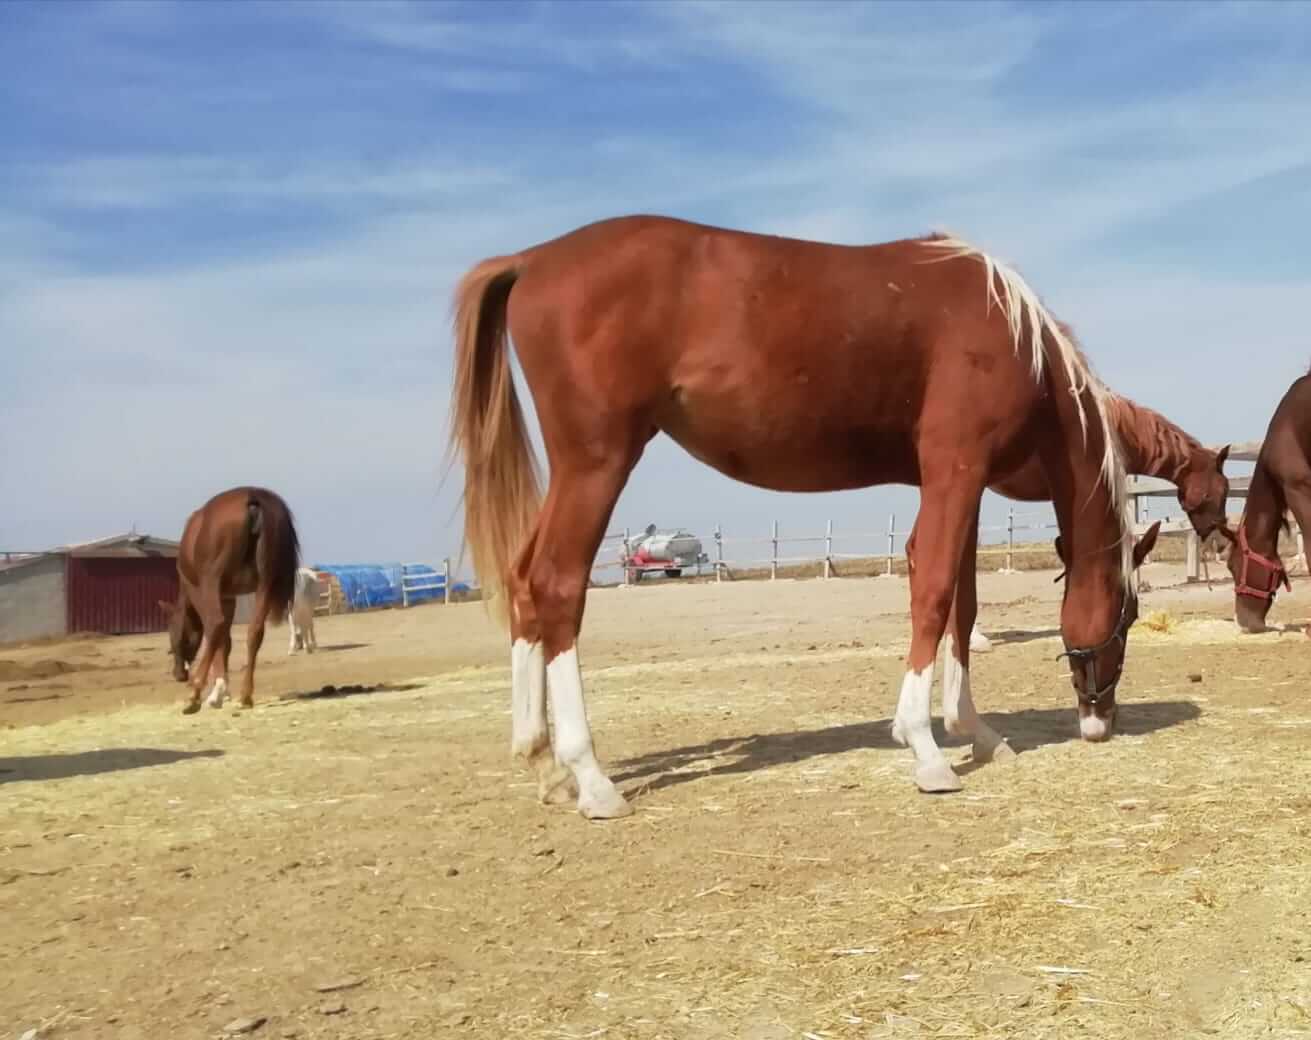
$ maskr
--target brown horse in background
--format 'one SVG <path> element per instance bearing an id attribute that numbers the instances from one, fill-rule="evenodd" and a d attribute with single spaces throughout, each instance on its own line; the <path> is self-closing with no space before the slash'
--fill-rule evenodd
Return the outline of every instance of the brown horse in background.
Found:
<path id="1" fill-rule="evenodd" d="M 1281 583 L 1291 593 L 1291 582 L 1277 550 L 1280 531 L 1288 529 L 1287 514 L 1290 510 L 1304 536 L 1311 534 L 1311 372 L 1294 381 L 1281 399 L 1269 423 L 1253 471 L 1243 514 L 1236 532 L 1225 532 L 1232 542 L 1226 562 L 1235 582 L 1235 621 L 1244 632 L 1255 633 L 1267 630 L 1266 619 Z"/>
<path id="2" fill-rule="evenodd" d="M 1112 423 L 1123 450 L 1127 473 L 1158 477 L 1176 485 L 1178 501 L 1202 541 L 1218 530 L 1224 531 L 1229 483 L 1222 470 L 1230 449 L 1228 445 L 1214 452 L 1156 411 L 1112 392 L 1107 398 Z M 1014 501 L 1045 502 L 1052 500 L 1039 455 L 1035 450 L 1014 472 L 989 482 L 989 489 Z M 954 611 L 962 601 L 975 603 L 977 534 L 963 554 Z M 970 631 L 970 646 L 975 652 L 990 650 L 990 644 L 975 622 Z M 915 532 L 914 526 L 904 546 L 909 565 L 913 567 Z"/>
<path id="3" fill-rule="evenodd" d="M 256 658 L 263 641 L 266 620 L 281 625 L 293 601 L 300 547 L 291 512 L 282 498 L 272 491 L 257 487 L 237 487 L 217 494 L 189 517 L 183 532 L 177 560 L 180 588 L 177 604 L 159 603 L 168 616 L 174 678 L 193 685 L 184 713 L 198 712 L 205 687 L 213 671 L 213 682 L 208 701 L 211 707 L 221 708 L 227 691 L 227 673 L 237 596 L 253 593 L 257 597 L 247 636 L 248 658 L 239 704 L 252 708 Z"/>
<path id="4" fill-rule="evenodd" d="M 1111 733 L 1128 629 L 1136 615 L 1133 543 L 1125 524 L 1125 469 L 1101 385 L 1083 354 L 1018 273 L 962 241 L 940 235 L 867 246 L 843 246 L 730 230 L 661 217 L 635 216 L 599 221 L 514 255 L 491 258 L 472 267 L 456 289 L 451 448 L 465 463 L 465 536 L 486 595 L 508 616 L 512 648 L 512 751 L 536 764 L 542 801 L 572 797 L 587 818 L 619 817 L 632 811 L 595 757 L 576 646 L 591 566 L 617 498 L 650 439 L 663 430 L 697 458 L 738 481 L 779 491 L 820 492 L 900 482 L 921 487 L 919 564 L 911 577 L 912 640 L 891 733 L 914 752 L 916 784 L 924 791 L 956 791 L 962 784 L 930 731 L 933 666 L 955 594 L 961 558 L 987 481 L 1020 465 L 1037 443 L 1070 563 L 1061 621 L 1082 735 L 1098 741 Z M 979 718 L 969 697 L 968 627 L 957 636 L 943 701 L 948 724 L 973 737 L 976 761 L 1010 751 Z M 551 468 L 545 501 L 510 366 L 510 338 L 534 402 Z M 546 707 L 548 689 L 554 721 L 554 755 Z"/>

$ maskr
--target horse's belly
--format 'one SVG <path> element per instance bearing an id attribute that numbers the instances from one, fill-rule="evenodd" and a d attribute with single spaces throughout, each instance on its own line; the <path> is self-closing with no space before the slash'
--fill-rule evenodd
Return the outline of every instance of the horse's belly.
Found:
<path id="1" fill-rule="evenodd" d="M 835 411 L 807 410 L 804 414 L 774 410 L 771 415 L 758 408 L 737 408 L 726 402 L 701 402 L 698 408 L 685 401 L 662 417 L 661 428 L 694 457 L 734 479 L 767 489 L 798 492 L 824 492 L 889 483 L 918 483 L 918 469 L 908 433 L 875 423 L 866 417 L 844 417 Z"/>

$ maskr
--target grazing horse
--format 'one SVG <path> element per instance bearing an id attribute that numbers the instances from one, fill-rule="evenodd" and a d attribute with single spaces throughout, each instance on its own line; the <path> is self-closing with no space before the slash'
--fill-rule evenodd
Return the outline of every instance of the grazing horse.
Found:
<path id="1" fill-rule="evenodd" d="M 464 461 L 465 538 L 484 589 L 511 632 L 512 752 L 537 766 L 539 798 L 552 803 L 577 795 L 577 809 L 588 819 L 626 816 L 632 809 L 598 763 L 587 718 L 577 649 L 590 568 L 617 499 L 649 440 L 663 430 L 693 456 L 738 481 L 779 491 L 820 492 L 899 482 L 922 487 L 919 564 L 911 578 L 911 643 L 891 735 L 914 753 L 916 785 L 925 792 L 957 791 L 962 783 L 932 736 L 930 701 L 934 663 L 982 492 L 993 473 L 1011 471 L 1037 444 L 1071 562 L 1061 621 L 1083 735 L 1098 739 L 1110 732 L 1128 627 L 1136 613 L 1132 539 L 1125 526 L 1125 471 L 1101 385 L 1084 356 L 1018 273 L 959 239 L 938 235 L 865 246 L 846 246 L 745 232 L 656 216 L 631 216 L 599 221 L 515 254 L 488 258 L 469 269 L 455 290 L 451 451 Z M 959 658 L 945 676 L 947 723 L 970 734 L 980 762 L 1010 749 L 978 719 L 968 689 L 968 627 L 955 641 Z M 545 499 L 510 365 L 512 341 L 540 423 L 550 470 Z M 548 690 L 554 721 L 554 748 L 547 720 Z"/>
<path id="2" fill-rule="evenodd" d="M 1178 500 L 1198 536 L 1203 540 L 1224 527 L 1229 484 L 1222 470 L 1230 449 L 1228 444 L 1215 453 L 1157 412 L 1120 395 L 1110 394 L 1107 400 L 1111 413 L 1111 422 L 1121 441 L 1127 473 L 1159 477 L 1176 485 Z M 1018 469 L 989 483 L 989 489 L 1008 498 L 1026 502 L 1044 502 L 1052 499 L 1038 453 L 1034 450 Z M 973 601 L 975 559 L 968 543 L 961 564 L 955 609 L 963 597 Z M 991 645 L 974 621 L 970 631 L 970 650 L 987 651 Z M 908 563 L 913 566 L 915 534 L 914 526 L 905 546 Z M 948 632 L 955 630 L 949 621 Z"/>
<path id="3" fill-rule="evenodd" d="M 314 628 L 314 614 L 320 598 L 321 590 L 318 574 L 310 568 L 300 567 L 296 572 L 294 600 L 289 618 L 290 637 L 288 654 L 292 655 L 299 649 L 303 647 L 307 653 L 313 653 L 317 646 L 317 640 Z"/>
<path id="4" fill-rule="evenodd" d="M 208 702 L 214 709 L 222 706 L 227 690 L 227 672 L 236 597 L 254 592 L 256 601 L 247 636 L 248 660 L 239 703 L 252 708 L 256 657 L 263 640 L 266 620 L 281 625 L 293 600 L 300 545 L 291 513 L 283 499 L 269 489 L 239 486 L 217 494 L 189 517 L 183 532 L 177 559 L 180 588 L 177 604 L 159 601 L 168 618 L 174 678 L 182 682 L 191 681 L 192 695 L 183 710 L 187 715 L 198 711 L 211 670 L 214 675 Z"/>
<path id="5" fill-rule="evenodd" d="M 1288 528 L 1287 513 L 1291 511 L 1304 535 L 1311 532 L 1311 372 L 1292 383 L 1279 403 L 1269 423 L 1253 471 L 1243 514 L 1235 533 L 1222 529 L 1232 543 L 1226 562 L 1235 582 L 1235 622 L 1244 632 L 1255 633 L 1267 630 L 1266 619 L 1280 584 L 1291 592 L 1291 583 L 1278 552 L 1279 532 Z"/>

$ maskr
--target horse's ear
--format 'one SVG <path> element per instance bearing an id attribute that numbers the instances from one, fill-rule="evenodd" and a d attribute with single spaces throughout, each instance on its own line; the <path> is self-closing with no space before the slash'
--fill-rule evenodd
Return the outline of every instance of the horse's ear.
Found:
<path id="1" fill-rule="evenodd" d="M 1159 532 L 1161 521 L 1159 520 L 1152 525 L 1134 547 L 1133 552 L 1133 567 L 1136 571 L 1155 546 Z"/>
<path id="2" fill-rule="evenodd" d="M 1227 444 L 1217 453 L 1216 462 L 1216 467 L 1217 471 L 1223 473 L 1223 468 L 1232 446 Z"/>

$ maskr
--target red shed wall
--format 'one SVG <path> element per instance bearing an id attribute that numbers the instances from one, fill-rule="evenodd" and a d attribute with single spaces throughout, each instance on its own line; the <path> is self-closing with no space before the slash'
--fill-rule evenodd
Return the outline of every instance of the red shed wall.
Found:
<path id="1" fill-rule="evenodd" d="M 112 557 L 102 558 L 69 556 L 67 560 L 67 588 L 68 631 L 113 634 L 131 634 L 164 631 L 168 625 L 158 605 L 159 600 L 176 601 L 179 589 L 175 558 L 169 557 Z"/>

